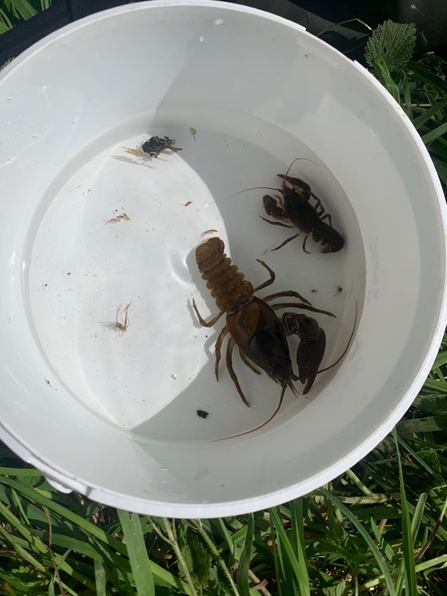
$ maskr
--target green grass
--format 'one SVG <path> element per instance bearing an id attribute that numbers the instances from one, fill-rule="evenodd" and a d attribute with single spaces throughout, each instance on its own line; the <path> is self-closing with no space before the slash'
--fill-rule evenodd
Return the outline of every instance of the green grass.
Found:
<path id="1" fill-rule="evenodd" d="M 359 594 L 445 594 L 447 583 L 446 523 L 444 516 L 447 503 L 445 445 L 445 430 L 409 433 L 403 423 L 423 419 L 447 406 L 444 396 L 437 396 L 425 388 L 411 410 L 395 432 L 352 470 L 321 490 L 272 510 L 226 519 L 177 521 L 140 516 L 102 506 L 76 494 L 64 495 L 51 488 L 40 473 L 24 465 L 5 447 L 0 453 L 0 594 L 127 594 L 252 595 L 256 594 L 345 596 Z"/>
<path id="2" fill-rule="evenodd" d="M 0 3 L 0 35 L 12 28 L 17 24 L 34 16 L 39 12 L 44 10 L 50 7 L 54 0 L 2 0 Z"/>
<path id="3" fill-rule="evenodd" d="M 391 434 L 361 462 L 328 485 L 300 499 L 272 509 L 248 515 L 214 520 L 173 520 L 144 517 L 100 505 L 77 494 L 64 495 L 54 490 L 37 471 L 26 465 L 5 447 L 0 445 L 0 596 L 58 594 L 85 596 L 186 594 L 192 596 L 276 596 L 445 595 L 447 591 L 447 456 L 447 335 L 428 379 L 408 413 Z M 375 73 L 398 100 L 427 144 L 443 183 L 447 187 L 447 98 L 446 63 L 431 53 L 391 73 L 382 63 Z M 0 3 L 0 22 L 12 25 L 19 13 L 24 19 L 39 7 L 24 0 Z"/>

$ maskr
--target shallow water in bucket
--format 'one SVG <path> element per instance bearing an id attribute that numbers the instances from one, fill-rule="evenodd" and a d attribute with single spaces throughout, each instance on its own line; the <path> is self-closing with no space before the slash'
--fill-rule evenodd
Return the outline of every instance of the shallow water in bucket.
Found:
<path id="1" fill-rule="evenodd" d="M 333 312 L 337 318 L 311 313 L 327 333 L 327 350 L 322 366 L 329 366 L 344 350 L 354 325 L 356 302 L 360 316 L 365 284 L 365 258 L 358 224 L 346 194 L 326 166 L 294 136 L 257 118 L 233 111 L 170 109 L 140 116 L 109 131 L 85 148 L 58 176 L 42 201 L 28 240 L 28 278 L 29 313 L 37 341 L 55 375 L 72 397 L 114 425 L 152 440 L 173 441 L 209 440 L 248 430 L 268 419 L 278 403 L 280 387 L 264 375 L 257 376 L 242 364 L 236 350 L 233 356 L 235 370 L 252 408 L 243 405 L 225 368 L 225 353 L 221 362 L 219 384 L 214 377 L 214 344 L 223 322 L 210 329 L 200 327 L 191 306 L 194 297 L 204 318 L 216 313 L 216 307 L 197 270 L 193 249 L 201 242 L 216 234 L 224 240 L 228 254 L 255 286 L 268 279 L 268 273 L 255 259 L 263 259 L 277 273 L 274 284 L 259 293 L 260 297 L 284 290 L 297 290 L 315 306 Z M 332 217 L 334 227 L 346 237 L 346 247 L 337 254 L 320 254 L 321 246 L 308 239 L 306 255 L 302 249 L 303 234 L 277 252 L 270 251 L 295 232 L 263 221 L 262 195 L 270 191 L 261 189 L 230 196 L 251 186 L 278 186 L 277 173 L 284 173 L 295 157 L 307 158 L 296 162 L 289 174 L 306 180 Z M 338 367 L 318 377 L 309 395 L 296 399 L 289 391 L 275 424 L 301 411 L 330 381 Z M 174 137 L 180 152 L 165 151 L 156 159 L 145 159 L 127 153 L 124 148 L 138 149 L 150 135 Z M 128 328 L 124 332 L 113 326 L 116 321 L 124 323 L 124 309 L 128 304 Z M 210 415 L 204 420 L 196 412 L 202 409 Z"/>

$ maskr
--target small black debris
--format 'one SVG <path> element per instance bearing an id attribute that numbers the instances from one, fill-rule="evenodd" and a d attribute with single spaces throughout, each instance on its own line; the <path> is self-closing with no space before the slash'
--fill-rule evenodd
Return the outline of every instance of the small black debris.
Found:
<path id="1" fill-rule="evenodd" d="M 209 413 L 205 411 L 201 410 L 197 410 L 197 415 L 202 418 L 205 419 L 208 417 Z"/>

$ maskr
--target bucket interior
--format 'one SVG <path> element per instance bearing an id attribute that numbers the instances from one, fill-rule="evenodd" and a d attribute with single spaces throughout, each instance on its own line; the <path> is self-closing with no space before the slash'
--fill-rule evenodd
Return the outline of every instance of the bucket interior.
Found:
<path id="1" fill-rule="evenodd" d="M 8 68 L 0 83 L 0 99 L 6 135 L 0 147 L 5 235 L 0 240 L 0 278 L 6 291 L 1 311 L 2 422 L 6 430 L 68 485 L 75 479 L 91 497 L 153 514 L 201 516 L 253 509 L 261 500 L 296 496 L 318 486 L 325 474 L 335 475 L 347 459 L 373 445 L 393 413 L 409 405 L 415 381 L 437 330 L 444 285 L 444 240 L 436 188 L 430 170 L 403 119 L 362 70 L 300 28 L 270 15 L 223 4 L 150 2 L 95 15 L 50 37 Z M 242 403 L 226 366 L 225 343 L 217 383 L 214 372 L 215 344 L 225 319 L 210 328 L 200 326 L 192 306 L 193 298 L 205 319 L 214 316 L 217 307 L 196 266 L 195 247 L 214 235 L 221 238 L 231 259 L 256 287 L 270 277 L 261 259 L 277 274 L 273 284 L 256 294 L 261 298 L 290 289 L 303 295 L 312 305 L 336 316 L 294 309 L 315 318 L 326 333 L 327 344 L 322 368 L 336 362 L 356 330 L 349 351 L 337 366 L 318 376 L 308 396 L 286 393 L 280 413 L 262 430 L 233 439 L 219 440 L 255 428 L 269 418 L 277 406 L 282 387 L 246 367 L 234 349 L 233 366 L 251 408 Z M 280 178 L 295 159 L 289 174 L 307 181 L 347 243 L 339 253 L 323 254 L 319 245 L 302 234 L 279 250 L 272 250 L 298 231 L 266 223 L 262 197 L 279 192 Z M 153 135 L 170 138 L 181 151 L 166 150 L 152 158 L 134 154 Z M 299 340 L 289 340 L 293 362 Z"/>

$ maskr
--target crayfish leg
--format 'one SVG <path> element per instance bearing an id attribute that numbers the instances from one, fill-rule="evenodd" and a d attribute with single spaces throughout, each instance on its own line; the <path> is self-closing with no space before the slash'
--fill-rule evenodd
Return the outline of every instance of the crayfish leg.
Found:
<path id="1" fill-rule="evenodd" d="M 281 222 L 279 222 L 271 221 L 262 216 L 259 216 L 261 219 L 270 224 L 287 228 L 291 229 L 295 226 L 288 225 Z"/>
<path id="2" fill-rule="evenodd" d="M 221 347 L 223 342 L 225 338 L 228 333 L 228 328 L 224 327 L 220 333 L 216 341 L 215 346 L 215 372 L 216 380 L 219 381 L 218 372 L 219 364 L 221 357 Z"/>
<path id="3" fill-rule="evenodd" d="M 239 383 L 238 378 L 233 368 L 232 361 L 232 355 L 235 344 L 234 338 L 230 337 L 227 345 L 226 358 L 226 365 L 229 372 L 231 378 L 238 392 L 240 397 L 247 407 L 251 407 L 251 405 L 246 398 L 244 393 Z"/>
<path id="4" fill-rule="evenodd" d="M 299 236 L 301 232 L 300 232 L 290 237 L 283 242 L 278 246 L 276 248 L 272 249 L 272 252 L 276 251 L 280 249 L 293 240 Z"/>
<path id="5" fill-rule="evenodd" d="M 307 254 L 310 254 L 310 250 L 309 252 L 306 248 L 306 243 L 308 238 L 310 234 L 307 234 L 303 242 L 302 249 L 303 247 L 303 251 Z"/>
<path id="6" fill-rule="evenodd" d="M 215 325 L 215 324 L 220 318 L 224 313 L 224 311 L 220 312 L 209 321 L 208 322 L 204 320 L 200 314 L 194 299 L 193 300 L 192 305 L 196 313 L 198 320 L 201 325 L 201 326 L 209 328 Z"/>
<path id="7" fill-rule="evenodd" d="M 300 294 L 298 292 L 291 290 L 287 291 L 284 291 L 275 293 L 268 296 L 264 298 L 264 302 L 268 302 L 276 298 L 283 297 L 294 297 L 299 299 L 304 303 L 310 305 L 311 303 Z"/>
<path id="8" fill-rule="evenodd" d="M 239 349 L 239 352 L 241 359 L 245 365 L 249 368 L 255 373 L 259 375 L 262 373 L 249 361 L 249 360 L 241 349 Z"/>
<path id="9" fill-rule="evenodd" d="M 328 219 L 328 220 L 330 227 L 334 227 L 332 226 L 332 222 L 331 215 L 329 214 L 324 214 L 320 219 L 322 222 L 324 219 Z"/>
<path id="10" fill-rule="evenodd" d="M 276 275 L 274 271 L 263 261 L 259 259 L 256 259 L 262 266 L 266 268 L 270 275 L 269 279 L 258 286 L 254 288 L 253 293 L 255 293 L 262 289 L 263 289 L 273 284 L 276 278 Z"/>

